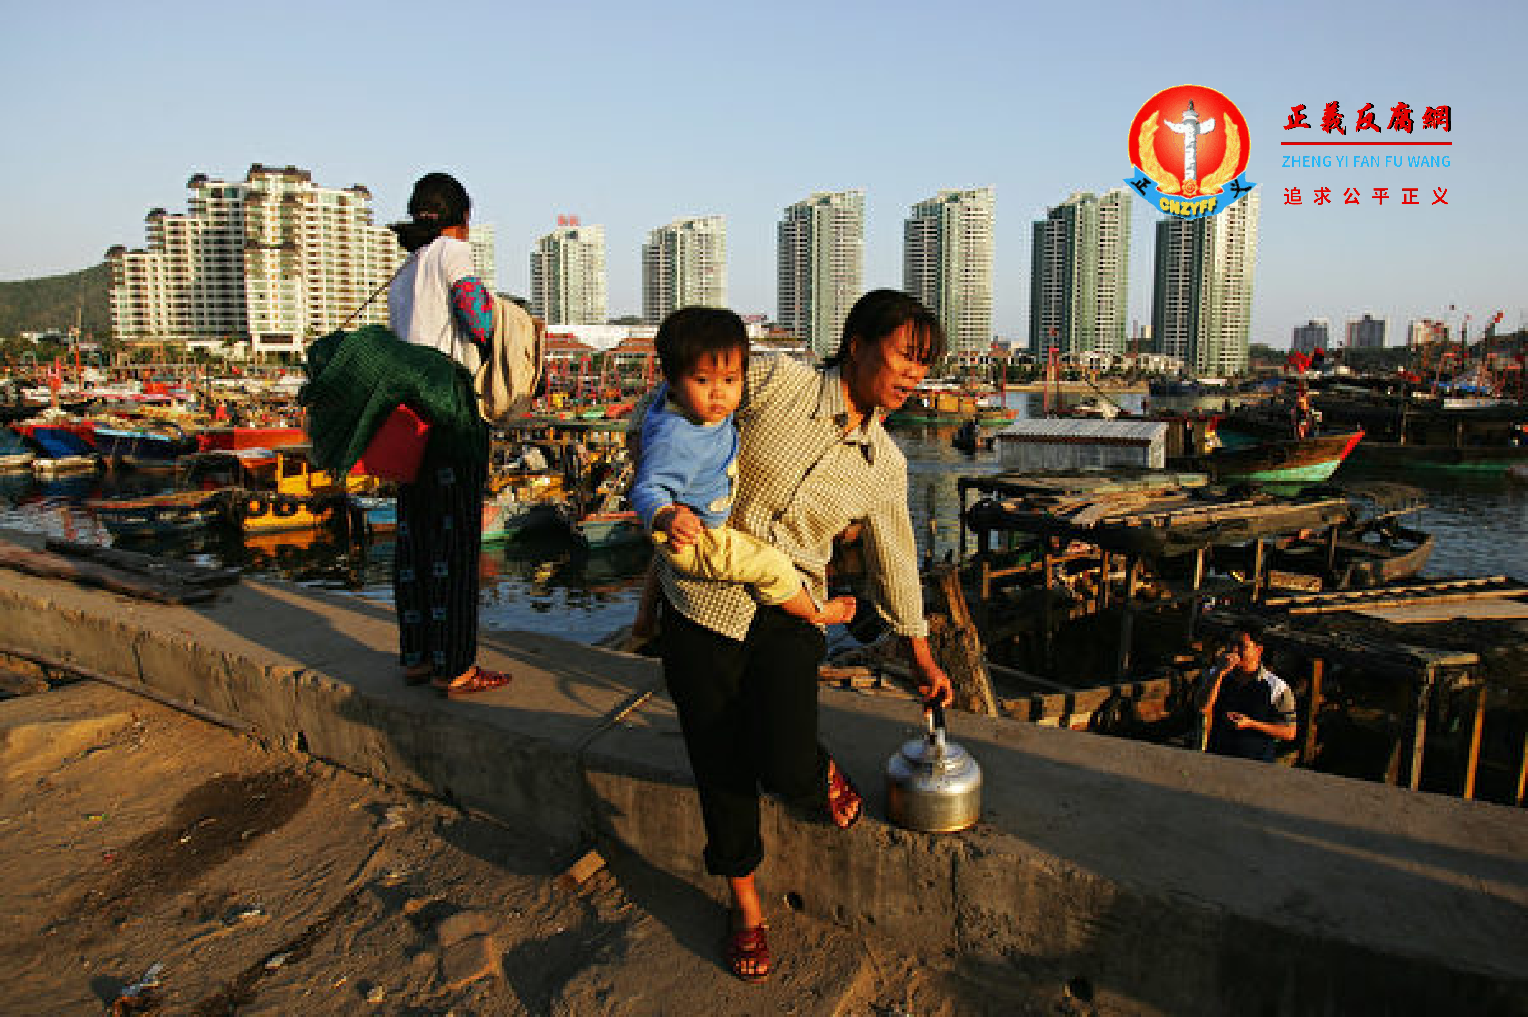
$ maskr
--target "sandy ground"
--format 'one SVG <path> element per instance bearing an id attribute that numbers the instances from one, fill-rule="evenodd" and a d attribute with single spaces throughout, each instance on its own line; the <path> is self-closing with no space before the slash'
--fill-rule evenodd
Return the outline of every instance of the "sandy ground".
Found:
<path id="1" fill-rule="evenodd" d="M 770 916 L 777 971 L 766 985 L 741 984 L 719 962 L 723 912 L 703 894 L 621 857 L 576 887 L 558 881 L 576 857 L 550 851 L 534 837 L 255 741 L 91 681 L 46 685 L 10 675 L 1 681 L 0 750 L 0 1013 L 102 1014 L 155 965 L 161 965 L 158 987 L 118 1003 L 118 1013 L 287 1015 L 368 1014 L 844 1014 L 848 1015 L 1089 1014 L 1092 1007 L 1058 987 L 1025 986 L 1009 971 L 972 971 L 935 944 L 920 958 L 775 905 Z"/>

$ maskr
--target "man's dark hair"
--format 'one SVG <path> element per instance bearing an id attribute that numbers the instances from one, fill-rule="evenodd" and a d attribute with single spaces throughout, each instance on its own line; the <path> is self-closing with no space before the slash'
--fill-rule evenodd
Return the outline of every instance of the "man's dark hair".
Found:
<path id="1" fill-rule="evenodd" d="M 703 307 L 686 307 L 673 312 L 660 324 L 654 343 L 665 378 L 673 381 L 694 367 L 704 355 L 739 349 L 746 361 L 749 351 L 749 341 L 744 323 L 736 313 L 726 309 Z"/>
<path id="2" fill-rule="evenodd" d="M 845 320 L 841 343 L 836 353 L 824 362 L 829 367 L 842 365 L 850 356 L 853 341 L 878 343 L 908 324 L 913 325 L 916 359 L 922 364 L 934 364 L 944 356 L 947 342 L 945 333 L 936 316 L 919 301 L 907 293 L 890 289 L 879 289 L 864 294 L 852 307 Z"/>
<path id="3" fill-rule="evenodd" d="M 415 184 L 407 206 L 410 221 L 391 224 L 389 228 L 396 234 L 400 243 L 407 251 L 412 252 L 432 242 L 446 229 L 465 224 L 471 208 L 470 198 L 464 186 L 451 175 L 441 172 L 432 172 L 420 178 Z"/>
<path id="4" fill-rule="evenodd" d="M 1261 620 L 1249 619 L 1235 628 L 1231 634 L 1231 639 L 1239 642 L 1239 637 L 1243 634 L 1247 635 L 1257 646 L 1264 646 L 1266 626 Z"/>

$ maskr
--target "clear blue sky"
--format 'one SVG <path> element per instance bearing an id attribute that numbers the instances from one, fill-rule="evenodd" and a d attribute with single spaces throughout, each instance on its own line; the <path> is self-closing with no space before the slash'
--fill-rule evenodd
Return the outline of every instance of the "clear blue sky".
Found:
<path id="1" fill-rule="evenodd" d="M 739 311 L 775 313 L 775 227 L 782 207 L 817 189 L 864 188 L 867 193 L 866 284 L 899 286 L 901 224 L 909 206 L 942 188 L 995 185 L 997 196 L 995 328 L 1001 336 L 1027 334 L 1031 222 L 1073 190 L 1113 187 L 1131 173 L 1125 135 L 1138 106 L 1159 89 L 1188 82 L 1226 92 L 1250 121 L 1250 178 L 1263 187 L 1252 340 L 1287 346 L 1292 326 L 1317 315 L 1335 323 L 1369 310 L 1403 327 L 1455 305 L 1479 318 L 1500 309 L 1514 327 L 1528 315 L 1522 253 L 1528 205 L 1519 178 L 1528 160 L 1523 128 L 1522 41 L 1528 37 L 1528 4 L 1464 1 L 1252 5 L 773 3 L 335 4 L 322 1 L 236 5 L 155 2 L 12 5 L 0 38 L 0 116 L 11 144 L 0 163 L 6 227 L 0 232 L 0 280 L 72 271 L 96 263 L 110 245 L 143 246 L 143 215 L 154 205 L 184 211 L 184 181 L 194 172 L 241 180 L 250 163 L 297 164 L 326 186 L 365 183 L 382 222 L 400 216 L 411 180 L 427 170 L 445 168 L 472 191 L 477 217 L 498 227 L 499 286 L 523 294 L 528 290 L 528 250 L 561 213 L 606 226 L 612 315 L 640 311 L 639 248 L 647 230 L 685 214 L 725 214 L 729 225 L 730 300 Z M 1340 101 L 1351 139 L 1358 108 L 1372 102 L 1384 127 L 1390 107 L 1405 100 L 1417 112 L 1416 139 L 1450 139 L 1449 149 L 1344 149 L 1378 154 L 1448 153 L 1449 169 L 1284 169 L 1281 130 L 1292 104 L 1305 103 L 1316 121 L 1325 102 Z M 1131 279 L 1131 316 L 1149 321 L 1151 253 L 1156 214 L 1136 199 Z M 1364 205 L 1312 207 L 1314 186 L 1363 188 Z M 1447 187 L 1449 206 L 1398 205 L 1401 186 Z M 1447 103 L 1453 131 L 1420 131 L 1420 110 Z M 1284 187 L 1301 186 L 1306 203 L 1284 206 Z M 1378 208 L 1369 193 L 1388 185 L 1393 198 Z"/>

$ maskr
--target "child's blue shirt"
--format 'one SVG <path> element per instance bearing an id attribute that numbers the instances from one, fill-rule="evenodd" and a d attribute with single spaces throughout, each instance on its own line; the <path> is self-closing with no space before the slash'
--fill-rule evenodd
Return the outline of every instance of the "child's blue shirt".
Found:
<path id="1" fill-rule="evenodd" d="M 666 384 L 659 387 L 643 422 L 638 467 L 628 498 L 646 528 L 651 531 L 654 514 L 670 504 L 682 504 L 692 509 L 707 527 L 719 527 L 726 523 L 732 504 L 732 465 L 738 451 L 738 435 L 731 415 L 717 424 L 693 424 L 669 399 Z"/>

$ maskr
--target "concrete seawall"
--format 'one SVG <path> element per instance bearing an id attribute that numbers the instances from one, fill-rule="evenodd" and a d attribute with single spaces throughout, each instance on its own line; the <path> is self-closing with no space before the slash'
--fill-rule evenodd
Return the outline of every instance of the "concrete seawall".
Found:
<path id="1" fill-rule="evenodd" d="M 1154 746 L 965 715 L 952 717 L 952 735 L 977 755 L 985 774 L 983 823 L 964 834 L 928 837 L 885 825 L 879 773 L 892 749 L 917 729 L 918 716 L 908 704 L 824 689 L 823 738 L 868 794 L 869 817 L 846 835 L 768 804 L 762 884 L 774 898 L 792 893 L 804 908 L 874 934 L 950 949 L 988 970 L 1073 983 L 1104 1012 L 1184 1014 L 1528 1014 L 1528 812 Z M 515 674 L 512 686 L 459 704 L 401 683 L 390 608 L 280 583 L 242 582 L 201 608 L 167 607 L 0 570 L 0 650 L 25 652 L 111 675 L 245 723 L 257 733 L 362 773 L 454 800 L 569 847 L 594 838 L 619 844 L 647 866 L 716 891 L 700 868 L 701 824 L 675 715 L 653 661 L 528 634 L 487 634 L 483 662 Z"/>

